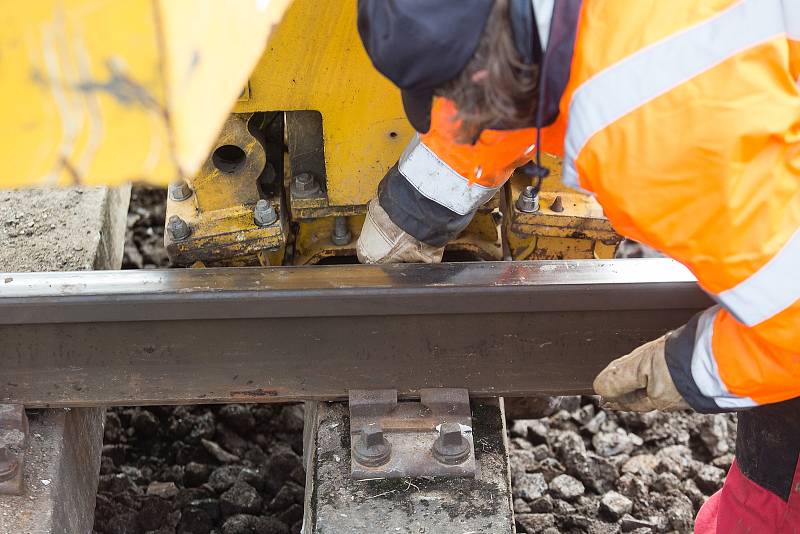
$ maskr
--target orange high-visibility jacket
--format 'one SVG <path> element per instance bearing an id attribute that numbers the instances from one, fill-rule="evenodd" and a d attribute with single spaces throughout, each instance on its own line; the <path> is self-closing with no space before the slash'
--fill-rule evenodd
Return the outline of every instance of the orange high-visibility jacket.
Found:
<path id="1" fill-rule="evenodd" d="M 618 232 L 655 248 L 683 262 L 718 303 L 671 336 L 666 349 L 673 380 L 689 403 L 701 412 L 734 409 L 800 397 L 800 60 L 800 0 L 639 0 L 633 1 L 585 0 L 581 8 L 568 84 L 560 102 L 560 117 L 553 129 L 563 131 L 564 181 L 594 193 Z M 436 103 L 431 131 L 412 142 L 398 165 L 399 173 L 412 184 L 422 202 L 435 202 L 466 218 L 505 181 L 519 158 L 530 158 L 531 131 L 486 133 L 473 148 L 454 144 L 441 118 L 452 112 L 444 104 Z"/>

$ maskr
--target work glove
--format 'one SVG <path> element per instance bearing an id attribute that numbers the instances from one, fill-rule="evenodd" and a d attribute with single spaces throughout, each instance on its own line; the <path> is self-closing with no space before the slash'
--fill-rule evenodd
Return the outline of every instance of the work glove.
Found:
<path id="1" fill-rule="evenodd" d="M 596 377 L 593 384 L 594 390 L 603 397 L 603 407 L 610 409 L 642 412 L 654 410 L 667 411 L 689 409 L 690 407 L 679 393 L 671 377 L 665 358 L 666 335 L 638 347 L 629 354 L 613 361 Z"/>
<path id="2" fill-rule="evenodd" d="M 380 205 L 376 197 L 369 202 L 367 215 L 356 248 L 358 258 L 361 263 L 369 264 L 396 263 L 440 263 L 442 258 L 444 247 L 434 247 L 418 240 L 403 230 L 393 222 L 385 211 Z"/>

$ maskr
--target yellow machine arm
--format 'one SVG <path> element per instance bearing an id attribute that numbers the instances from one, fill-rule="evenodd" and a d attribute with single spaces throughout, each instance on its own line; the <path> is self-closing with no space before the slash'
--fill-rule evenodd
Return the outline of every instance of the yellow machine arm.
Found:
<path id="1" fill-rule="evenodd" d="M 0 177 L 0 187 L 83 184 L 112 184 L 140 180 L 161 184 L 197 173 L 262 52 L 273 27 L 280 19 L 291 0 L 38 0 L 21 3 L 11 0 L 0 0 L 3 30 L 0 34 L 0 118 L 4 132 L 0 155 L 7 169 Z"/>

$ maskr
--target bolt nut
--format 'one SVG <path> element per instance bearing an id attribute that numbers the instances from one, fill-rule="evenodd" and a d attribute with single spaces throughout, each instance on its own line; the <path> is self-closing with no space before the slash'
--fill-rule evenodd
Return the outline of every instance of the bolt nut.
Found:
<path id="1" fill-rule="evenodd" d="M 449 465 L 456 465 L 464 462 L 470 455 L 470 444 L 458 423 L 444 423 L 440 427 L 438 436 L 432 448 L 433 455 L 439 462 Z"/>
<path id="2" fill-rule="evenodd" d="M 169 189 L 169 196 L 172 200 L 180 202 L 192 197 L 193 191 L 185 180 L 180 180 L 180 181 L 170 184 Z"/>
<path id="3" fill-rule="evenodd" d="M 271 203 L 264 199 L 259 199 L 257 202 L 253 211 L 253 218 L 256 225 L 260 227 L 266 227 L 272 225 L 277 221 L 278 217 L 277 213 Z"/>
<path id="4" fill-rule="evenodd" d="M 529 185 L 521 192 L 516 203 L 516 206 L 519 211 L 526 213 L 536 213 L 539 209 L 539 201 L 538 194 L 535 192 L 534 187 Z"/>
<path id="5" fill-rule="evenodd" d="M 168 221 L 167 230 L 169 235 L 173 241 L 182 241 L 188 238 L 191 234 L 191 229 L 187 223 L 177 215 L 171 215 Z"/>
<path id="6" fill-rule="evenodd" d="M 353 446 L 353 452 L 355 460 L 362 465 L 369 467 L 376 467 L 384 464 L 389 460 L 391 453 L 391 445 L 385 437 L 382 427 L 379 423 L 372 423 L 363 426 Z"/>
<path id="7" fill-rule="evenodd" d="M 347 219 L 343 216 L 339 216 L 335 218 L 334 227 L 331 236 L 331 240 L 334 245 L 341 246 L 347 245 L 351 242 L 352 236 L 347 226 Z"/>
<path id="8" fill-rule="evenodd" d="M 293 178 L 291 186 L 291 191 L 294 196 L 300 198 L 307 198 L 317 196 L 320 191 L 320 186 L 314 176 L 309 173 L 301 173 Z"/>

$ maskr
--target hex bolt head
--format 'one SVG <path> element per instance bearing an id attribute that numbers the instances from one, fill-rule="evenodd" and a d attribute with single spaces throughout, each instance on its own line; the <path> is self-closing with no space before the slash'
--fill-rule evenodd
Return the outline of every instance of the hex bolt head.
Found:
<path id="1" fill-rule="evenodd" d="M 254 208 L 253 215 L 254 223 L 260 227 L 266 227 L 272 225 L 277 221 L 278 217 L 277 213 L 271 203 L 264 199 L 259 199 Z"/>
<path id="2" fill-rule="evenodd" d="M 346 217 L 342 216 L 335 217 L 334 227 L 331 236 L 331 240 L 334 245 L 340 246 L 344 246 L 350 243 L 352 238 L 351 232 L 348 229 Z"/>
<path id="3" fill-rule="evenodd" d="M 521 192 L 516 203 L 516 206 L 519 211 L 526 213 L 536 213 L 539 209 L 539 201 L 538 194 L 536 194 L 534 187 L 529 185 Z"/>
<path id="4" fill-rule="evenodd" d="M 320 191 L 320 185 L 311 173 L 301 173 L 293 178 L 291 186 L 291 191 L 294 196 L 301 198 L 306 198 L 316 196 Z"/>
<path id="5" fill-rule="evenodd" d="M 173 241 L 182 241 L 188 238 L 191 234 L 191 229 L 187 223 L 177 215 L 171 215 L 167 224 L 167 230 L 170 236 Z"/>
<path id="6" fill-rule="evenodd" d="M 458 423 L 444 423 L 440 427 L 438 436 L 432 447 L 433 456 L 440 462 L 449 465 L 456 465 L 464 462 L 470 455 L 470 445 L 461 428 Z"/>
<path id="7" fill-rule="evenodd" d="M 169 196 L 172 200 L 180 202 L 192 197 L 193 191 L 185 180 L 180 180 L 177 182 L 173 183 L 169 185 Z"/>
<path id="8" fill-rule="evenodd" d="M 372 423 L 363 426 L 354 444 L 353 449 L 354 457 L 357 462 L 368 467 L 376 467 L 384 464 L 389 460 L 391 453 L 391 445 L 385 437 L 382 427 L 379 423 Z"/>

